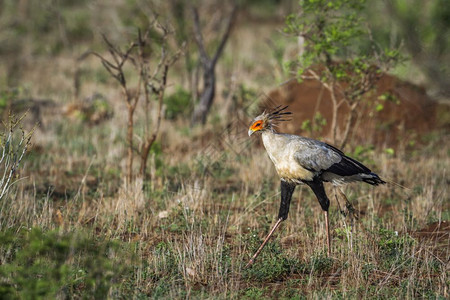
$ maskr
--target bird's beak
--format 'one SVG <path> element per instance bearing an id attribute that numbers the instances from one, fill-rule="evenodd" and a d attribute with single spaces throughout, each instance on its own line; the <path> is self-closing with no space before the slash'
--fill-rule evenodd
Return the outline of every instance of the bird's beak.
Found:
<path id="1" fill-rule="evenodd" d="M 248 131 L 248 135 L 251 136 L 255 131 L 250 128 Z"/>

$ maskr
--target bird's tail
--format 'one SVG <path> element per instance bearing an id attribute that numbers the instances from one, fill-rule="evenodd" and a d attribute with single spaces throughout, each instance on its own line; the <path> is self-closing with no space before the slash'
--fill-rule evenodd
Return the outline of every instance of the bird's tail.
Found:
<path id="1" fill-rule="evenodd" d="M 377 185 L 381 184 L 385 184 L 387 183 L 383 180 L 376 174 L 372 172 L 371 173 L 365 174 L 361 174 L 362 180 L 363 181 L 369 184 L 377 186 Z"/>
<path id="2" fill-rule="evenodd" d="M 388 178 L 385 178 L 385 179 L 387 183 L 395 186 L 404 190 L 408 192 L 411 192 L 412 190 L 411 188 L 404 186 Z"/>

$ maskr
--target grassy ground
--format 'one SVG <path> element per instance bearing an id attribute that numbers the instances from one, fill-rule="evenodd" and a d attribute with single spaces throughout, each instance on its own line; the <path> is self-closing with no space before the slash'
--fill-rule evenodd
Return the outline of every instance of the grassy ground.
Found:
<path id="1" fill-rule="evenodd" d="M 77 115 L 69 117 L 60 108 L 43 115 L 43 126 L 34 136 L 34 146 L 21 170 L 23 179 L 0 205 L 0 298 L 83 298 L 224 298 L 260 299 L 283 298 L 449 298 L 450 216 L 448 180 L 450 146 L 447 133 L 436 131 L 425 144 L 415 146 L 411 151 L 399 153 L 377 149 L 353 155 L 383 177 L 404 185 L 406 189 L 390 184 L 380 187 L 359 184 L 347 186 L 344 190 L 356 213 L 344 209 L 345 199 L 336 199 L 332 188 L 327 186 L 331 201 L 332 256 L 326 257 L 324 220 L 319 204 L 307 187 L 297 187 L 289 216 L 251 269 L 243 268 L 275 221 L 279 203 L 279 180 L 269 159 L 257 139 L 247 137 L 246 113 L 240 108 L 229 118 L 227 97 L 220 93 L 209 123 L 205 128 L 189 129 L 187 115 L 171 121 L 164 119 L 160 138 L 152 150 L 149 165 L 151 180 L 124 184 L 126 144 L 124 108 L 118 88 L 109 81 L 91 80 L 105 77 L 100 65 L 93 62 L 82 87 L 85 95 L 100 91 L 109 101 L 115 116 L 94 126 Z M 224 60 L 229 63 L 218 72 L 223 79 L 231 72 L 242 86 L 233 92 L 250 91 L 277 81 L 276 75 L 260 76 L 277 63 L 269 58 L 258 58 L 264 65 L 249 62 L 252 53 L 260 53 L 258 44 L 249 38 L 244 56 L 235 55 L 239 43 L 230 41 L 231 48 Z M 27 74 L 29 88 L 40 96 L 54 98 L 59 107 L 71 102 L 71 60 L 63 57 L 50 63 L 43 61 Z M 225 89 L 225 78 L 219 89 Z"/>
<path id="2" fill-rule="evenodd" d="M 311 191 L 304 187 L 297 188 L 289 217 L 251 269 L 243 268 L 275 220 L 279 202 L 278 179 L 263 149 L 256 144 L 242 143 L 244 137 L 235 138 L 235 144 L 223 144 L 217 139 L 207 140 L 203 146 L 200 138 L 204 133 L 187 133 L 180 124 L 166 127 L 167 139 L 161 140 L 151 159 L 152 181 L 148 182 L 137 181 L 131 186 L 125 185 L 121 174 L 124 166 L 116 165 L 124 156 L 123 132 L 115 127 L 113 119 L 93 128 L 82 122 L 69 122 L 62 119 L 54 123 L 44 139 L 46 143 L 37 142 L 42 149 L 32 152 L 24 166 L 23 175 L 27 177 L 3 206 L 1 214 L 2 240 L 2 292 L 9 291 L 16 296 L 55 294 L 61 296 L 99 295 L 165 298 L 274 298 L 330 297 L 334 298 L 387 297 L 432 298 L 448 296 L 449 274 L 449 218 L 447 170 L 449 166 L 448 145 L 436 142 L 403 157 L 374 152 L 360 158 L 385 177 L 409 187 L 404 189 L 391 185 L 375 188 L 361 184 L 346 187 L 346 195 L 358 212 L 359 217 L 341 214 L 333 196 L 330 212 L 333 241 L 332 257 L 326 257 L 323 215 Z M 218 124 L 211 132 L 221 132 Z M 345 203 L 340 199 L 341 209 Z"/>

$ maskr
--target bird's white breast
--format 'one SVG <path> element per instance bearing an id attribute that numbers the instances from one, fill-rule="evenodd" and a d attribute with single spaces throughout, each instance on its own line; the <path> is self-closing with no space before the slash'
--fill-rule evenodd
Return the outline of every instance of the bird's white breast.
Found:
<path id="1" fill-rule="evenodd" d="M 285 180 L 299 183 L 303 180 L 309 181 L 313 179 L 314 174 L 310 171 L 304 168 L 295 160 L 294 155 L 298 150 L 295 143 L 291 143 L 285 136 L 276 134 L 271 132 L 263 132 L 262 137 L 263 143 L 269 156 L 273 163 L 280 177 Z"/>

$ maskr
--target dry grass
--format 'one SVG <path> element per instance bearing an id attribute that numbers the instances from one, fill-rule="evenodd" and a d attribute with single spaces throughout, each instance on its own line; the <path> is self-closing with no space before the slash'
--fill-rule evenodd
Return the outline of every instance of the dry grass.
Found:
<path id="1" fill-rule="evenodd" d="M 357 221 L 339 214 L 336 200 L 332 196 L 331 219 L 333 242 L 332 258 L 326 258 L 323 215 L 316 200 L 307 188 L 297 187 L 289 217 L 252 269 L 244 271 L 243 267 L 274 220 L 279 205 L 278 178 L 263 149 L 256 144 L 248 146 L 238 155 L 229 148 L 216 145 L 226 157 L 218 156 L 211 152 L 201 160 L 204 164 L 198 164 L 198 145 L 182 155 L 165 149 L 178 149 L 186 141 L 169 138 L 173 143 L 152 158 L 153 185 L 138 180 L 132 185 L 126 186 L 116 163 L 124 152 L 121 140 L 114 144 L 107 133 L 116 134 L 112 120 L 92 129 L 81 123 L 65 124 L 60 120 L 61 132 L 74 134 L 72 141 L 62 142 L 58 135 L 41 154 L 33 154 L 23 171 L 31 180 L 22 183 L 2 212 L 2 228 L 40 227 L 46 230 L 59 230 L 60 234 L 87 230 L 96 238 L 116 240 L 133 247 L 130 256 L 135 257 L 133 271 L 125 276 L 119 289 L 120 293 L 168 298 L 193 297 L 291 297 L 297 295 L 314 298 L 353 297 L 448 297 L 449 227 L 427 235 L 419 232 L 430 224 L 447 224 L 449 218 L 447 170 L 449 166 L 448 145 L 444 144 L 435 152 L 419 151 L 412 157 L 395 157 L 385 154 L 370 156 L 371 165 L 385 177 L 409 187 L 405 190 L 393 185 L 375 188 L 360 184 L 347 187 L 346 194 L 360 215 Z M 177 136 L 179 128 L 171 127 L 164 132 L 169 136 Z M 159 167 L 156 162 L 157 158 L 163 162 Z M 77 135 L 87 130 L 91 133 Z"/>

